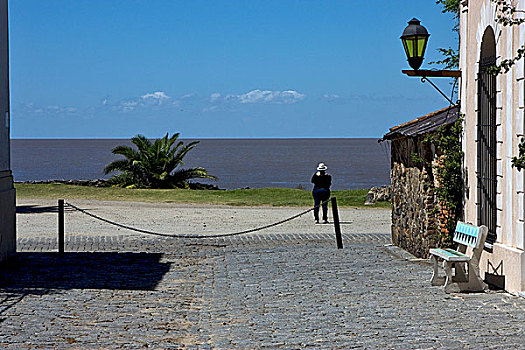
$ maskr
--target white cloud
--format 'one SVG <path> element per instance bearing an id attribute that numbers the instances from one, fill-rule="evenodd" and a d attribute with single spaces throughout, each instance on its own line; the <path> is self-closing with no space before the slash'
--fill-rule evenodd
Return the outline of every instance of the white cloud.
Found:
<path id="1" fill-rule="evenodd" d="M 26 114 L 41 115 L 90 115 L 102 114 L 110 112 L 125 113 L 147 113 L 151 115 L 158 113 L 186 111 L 199 111 L 206 112 L 235 110 L 244 105 L 277 104 L 293 104 L 305 99 L 306 95 L 293 90 L 275 91 L 255 89 L 242 94 L 224 94 L 215 92 L 208 96 L 200 96 L 194 93 L 183 94 L 181 97 L 173 98 L 163 91 L 154 91 L 133 97 L 117 100 L 107 96 L 101 99 L 96 105 L 88 107 L 58 106 L 60 105 L 40 106 L 30 103 L 17 106 L 19 110 Z"/>
<path id="2" fill-rule="evenodd" d="M 323 97 L 326 101 L 332 102 L 339 99 L 340 97 L 339 95 L 335 94 L 324 94 Z"/>
<path id="3" fill-rule="evenodd" d="M 221 95 L 220 93 L 212 93 L 210 96 L 210 102 L 214 103 L 215 102 L 220 99 Z"/>
<path id="4" fill-rule="evenodd" d="M 257 89 L 242 95 L 238 95 L 238 101 L 241 103 L 283 103 L 288 104 L 297 102 L 305 98 L 305 95 L 292 90 L 284 91 L 263 91 Z"/>
<path id="5" fill-rule="evenodd" d="M 147 93 L 139 97 L 132 98 L 119 101 L 115 104 L 109 104 L 109 100 L 103 103 L 103 107 L 109 107 L 115 110 L 123 112 L 132 112 L 141 109 L 154 108 L 158 108 L 158 106 L 162 106 L 171 105 L 172 98 L 162 91 L 155 91 L 157 92 Z M 178 105 L 178 101 L 175 101 L 174 105 Z"/>
<path id="6" fill-rule="evenodd" d="M 244 104 L 263 104 L 267 103 L 282 104 L 290 104 L 295 103 L 304 99 L 306 95 L 293 90 L 279 91 L 260 90 L 256 89 L 243 94 L 235 95 L 232 94 L 223 96 L 219 93 L 214 93 L 210 95 L 210 103 L 233 102 Z"/>
<path id="7" fill-rule="evenodd" d="M 196 96 L 196 94 L 194 93 L 189 93 L 187 94 L 186 94 L 180 97 L 179 99 L 182 100 L 192 98 Z"/>
<path id="8" fill-rule="evenodd" d="M 39 106 L 33 103 L 29 103 L 27 104 L 22 104 L 17 106 L 16 110 L 24 114 L 44 115 L 51 116 L 63 116 L 74 115 L 81 111 L 77 107 L 65 106 L 59 106 L 55 105 L 45 106 Z"/>
<path id="9" fill-rule="evenodd" d="M 117 100 L 116 101 L 107 96 L 103 98 L 96 105 L 84 107 L 65 106 L 55 105 L 44 106 L 31 103 L 20 104 L 16 106 L 16 110 L 28 115 L 62 116 L 77 115 L 93 115 L 110 112 L 131 113 L 158 113 L 168 111 L 179 111 L 182 107 L 197 104 L 199 109 L 207 103 L 204 97 L 199 100 L 197 95 L 193 93 L 188 93 L 177 99 L 173 98 L 163 91 L 155 91 L 134 97 Z"/>
<path id="10" fill-rule="evenodd" d="M 149 93 L 142 96 L 141 95 L 141 99 L 146 103 L 151 104 L 161 104 L 167 100 L 171 100 L 171 97 L 166 94 L 167 93 L 160 91 L 156 91 L 158 92 Z"/>

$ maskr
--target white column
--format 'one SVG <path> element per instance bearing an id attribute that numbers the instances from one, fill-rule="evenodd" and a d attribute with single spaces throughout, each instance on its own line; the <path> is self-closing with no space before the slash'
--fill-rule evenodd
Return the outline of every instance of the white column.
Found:
<path id="1" fill-rule="evenodd" d="M 513 169 L 511 165 L 511 160 L 514 154 L 514 144 L 515 134 L 513 126 L 514 120 L 513 90 L 514 76 L 514 69 L 511 69 L 505 76 L 505 131 L 504 136 L 505 156 L 503 157 L 505 173 L 504 176 L 505 185 L 504 196 L 504 205 L 503 209 L 505 214 L 504 216 L 505 224 L 503 225 L 504 231 L 504 243 L 510 246 L 514 245 L 513 232 L 515 228 L 513 221 L 514 202 L 513 179 Z M 506 42 L 505 43 L 505 58 L 513 57 L 513 26 L 508 26 L 505 31 Z"/>
<path id="2" fill-rule="evenodd" d="M 524 174 L 525 170 L 517 172 L 516 180 L 519 204 L 521 204 L 518 208 L 518 218 L 516 223 L 515 238 L 515 246 L 520 249 L 525 250 L 525 178 Z M 522 137 L 525 137 L 525 67 L 524 58 L 518 61 L 516 68 L 516 77 L 518 84 L 518 108 L 516 112 L 516 133 Z M 525 23 L 519 26 L 519 34 L 518 47 L 525 43 Z M 517 9 L 521 10 L 525 9 L 525 0 L 521 0 L 517 5 Z M 522 18 L 525 17 L 523 13 L 518 12 L 517 16 Z"/>
<path id="3" fill-rule="evenodd" d="M 496 176 L 497 182 L 496 189 L 496 206 L 497 210 L 496 215 L 496 228 L 497 242 L 501 243 L 504 242 L 503 232 L 504 220 L 504 197 L 505 185 L 503 175 L 505 153 L 503 145 L 503 131 L 504 125 L 503 102 L 502 86 L 504 82 L 500 74 L 496 78 Z"/>
<path id="4" fill-rule="evenodd" d="M 460 11 L 460 27 L 459 68 L 462 73 L 459 82 L 459 88 L 458 97 L 461 102 L 460 105 L 460 112 L 466 115 L 465 116 L 463 124 L 462 149 L 464 155 L 468 154 L 468 144 L 474 144 L 475 140 L 470 137 L 471 134 L 467 133 L 467 129 L 470 125 L 467 119 L 467 101 L 468 97 L 467 88 L 467 84 L 470 70 L 468 69 L 467 60 L 468 16 L 468 5 L 462 1 Z M 467 204 L 467 201 L 477 203 L 476 198 L 477 194 L 476 187 L 476 181 L 475 170 L 478 164 L 468 164 L 467 157 L 464 157 L 463 162 L 463 167 L 466 175 L 465 178 L 469 180 L 466 184 L 465 192 L 465 217 L 466 221 L 477 222 L 474 220 L 475 210 L 471 213 Z M 472 167 L 469 170 L 468 166 Z"/>

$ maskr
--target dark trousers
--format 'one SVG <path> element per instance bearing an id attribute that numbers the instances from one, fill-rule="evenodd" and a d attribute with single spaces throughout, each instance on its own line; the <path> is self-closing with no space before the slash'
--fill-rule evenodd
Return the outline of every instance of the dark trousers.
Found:
<path id="1" fill-rule="evenodd" d="M 322 202 L 323 216 L 323 220 L 327 222 L 328 203 L 327 201 L 330 197 L 330 190 L 323 189 L 321 188 L 322 189 L 317 189 L 313 190 L 312 194 L 314 199 L 314 217 L 317 222 L 319 219 L 319 207 Z"/>

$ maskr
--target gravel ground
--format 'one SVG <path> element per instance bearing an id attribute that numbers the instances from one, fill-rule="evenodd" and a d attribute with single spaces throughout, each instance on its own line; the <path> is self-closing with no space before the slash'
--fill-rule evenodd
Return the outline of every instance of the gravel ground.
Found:
<path id="1" fill-rule="evenodd" d="M 242 231 L 267 225 L 291 217 L 309 208 L 242 207 L 199 205 L 189 205 L 170 203 L 153 203 L 85 200 L 72 200 L 71 204 L 109 220 L 130 226 L 146 230 L 169 234 L 218 234 Z M 56 237 L 57 227 L 56 201 L 49 200 L 17 199 L 17 238 Z M 339 214 L 342 233 L 390 233 L 391 212 L 387 209 L 351 208 L 340 209 Z M 67 236 L 81 236 L 144 235 L 96 220 L 82 213 L 68 208 L 65 214 L 65 231 Z M 333 233 L 333 225 L 320 224 L 315 226 L 312 212 L 280 225 L 258 232 L 262 234 L 266 233 L 295 234 L 324 233 Z M 332 223 L 331 207 L 329 208 L 329 219 Z"/>

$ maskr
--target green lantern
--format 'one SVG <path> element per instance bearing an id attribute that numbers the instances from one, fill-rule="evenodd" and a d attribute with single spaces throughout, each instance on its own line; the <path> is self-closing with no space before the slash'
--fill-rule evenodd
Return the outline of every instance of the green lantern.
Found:
<path id="1" fill-rule="evenodd" d="M 408 22 L 409 25 L 405 28 L 401 37 L 402 42 L 406 53 L 409 64 L 414 70 L 418 70 L 422 63 L 424 58 L 424 55 L 429 36 L 430 36 L 424 26 L 420 25 L 420 21 L 414 18 Z"/>

